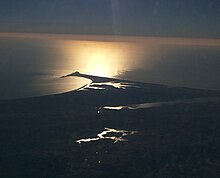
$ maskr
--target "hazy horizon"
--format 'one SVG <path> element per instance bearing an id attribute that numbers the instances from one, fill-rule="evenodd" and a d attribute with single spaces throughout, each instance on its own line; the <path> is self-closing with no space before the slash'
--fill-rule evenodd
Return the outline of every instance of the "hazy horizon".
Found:
<path id="1" fill-rule="evenodd" d="M 76 40 L 97 41 L 114 41 L 118 42 L 120 41 L 129 42 L 131 41 L 136 42 L 134 41 L 140 42 L 144 42 L 147 40 L 155 41 L 157 43 L 166 43 L 173 44 L 171 43 L 180 44 L 203 45 L 219 46 L 220 44 L 220 39 L 218 38 L 199 38 L 195 37 L 189 38 L 190 37 L 160 36 L 151 36 L 131 35 L 117 35 L 111 34 L 113 35 L 95 34 L 80 34 L 50 33 L 43 33 L 37 32 L 39 33 L 27 32 L 1 32 L 0 30 L 0 38 L 5 38 L 3 37 L 10 38 L 18 38 L 43 39 L 47 39 L 68 40 Z"/>
<path id="2" fill-rule="evenodd" d="M 98 0 L 91 0 L 87 1 L 77 0 L 72 1 L 64 0 L 60 1 L 54 0 L 34 0 L 30 1 L 26 0 L 9 0 L 0 2 L 0 31 L 11 32 L 49 33 L 72 34 L 92 34 L 115 35 L 127 35 L 150 36 L 180 37 L 213 38 L 220 38 L 220 25 L 219 21 L 220 15 L 220 2 L 217 0 L 207 0 L 209 1 L 191 0 L 182 1 L 176 0 L 167 1 L 161 0 L 129 0 L 125 1 L 121 0 L 106 0 L 102 1 Z"/>

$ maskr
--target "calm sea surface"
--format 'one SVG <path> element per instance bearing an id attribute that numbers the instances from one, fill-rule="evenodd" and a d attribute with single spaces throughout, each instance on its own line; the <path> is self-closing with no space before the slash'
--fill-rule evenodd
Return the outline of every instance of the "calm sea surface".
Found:
<path id="1" fill-rule="evenodd" d="M 107 40 L 103 41 L 87 40 L 69 40 L 37 39 L 6 38 L 0 38 L 0 99 L 19 98 L 45 95 L 65 92 L 73 90 L 91 81 L 75 77 L 65 78 L 59 78 L 62 76 L 77 71 L 87 74 L 110 77 L 118 77 L 132 80 L 178 86 L 212 89 L 220 89 L 220 45 L 211 45 L 202 41 L 196 44 L 192 42 L 187 43 L 183 43 L 172 40 L 149 39 L 143 40 L 121 40 L 115 41 Z"/>

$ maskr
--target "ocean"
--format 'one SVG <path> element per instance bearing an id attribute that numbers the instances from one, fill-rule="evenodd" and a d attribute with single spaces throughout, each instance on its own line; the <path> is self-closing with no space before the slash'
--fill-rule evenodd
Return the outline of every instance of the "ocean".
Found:
<path id="1" fill-rule="evenodd" d="M 0 37 L 0 99 L 7 99 L 22 98 L 62 93 L 76 89 L 90 82 L 88 79 L 74 77 L 68 78 L 59 78 L 62 76 L 77 71 L 87 74 L 105 77 L 113 77 L 149 83 L 161 84 L 184 87 L 218 90 L 220 89 L 220 82 L 219 78 L 220 74 L 220 44 L 207 40 L 203 40 L 167 38 L 123 37 L 113 38 L 101 38 L 97 35 L 92 38 L 72 39 L 63 38 L 30 38 Z"/>

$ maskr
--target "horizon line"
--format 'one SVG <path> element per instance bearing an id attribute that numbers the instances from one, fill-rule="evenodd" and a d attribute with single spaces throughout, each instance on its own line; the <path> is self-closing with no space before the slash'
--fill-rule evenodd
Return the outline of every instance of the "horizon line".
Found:
<path id="1" fill-rule="evenodd" d="M 65 40 L 75 40 L 90 41 L 94 41 L 115 42 L 138 42 L 143 43 L 149 41 L 158 44 L 164 44 L 189 45 L 216 46 L 220 46 L 220 39 L 212 38 L 200 38 L 180 37 L 175 37 L 155 36 L 146 36 L 126 35 L 118 35 L 88 34 L 71 34 L 51 33 L 42 33 L 22 32 L 0 32 L 0 38 L 15 38 L 32 39 L 36 39 Z"/>

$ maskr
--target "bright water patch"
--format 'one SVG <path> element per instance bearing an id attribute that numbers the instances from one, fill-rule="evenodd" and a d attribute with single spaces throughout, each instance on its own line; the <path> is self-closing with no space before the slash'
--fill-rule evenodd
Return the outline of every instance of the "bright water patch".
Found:
<path id="1" fill-rule="evenodd" d="M 131 105 L 115 106 L 105 106 L 98 109 L 100 110 L 104 109 L 109 110 L 120 110 L 127 109 L 131 110 L 138 109 L 146 109 L 151 108 L 158 107 L 166 105 L 186 104 L 197 103 L 214 102 L 220 100 L 220 98 L 216 97 L 209 97 L 207 98 L 198 98 L 188 99 L 172 101 L 154 102 L 148 103 L 144 103 Z"/>
<path id="2" fill-rule="evenodd" d="M 110 88 L 121 89 L 125 89 L 129 87 L 137 87 L 135 86 L 130 85 L 132 84 L 121 82 L 101 82 L 97 83 L 92 82 L 92 83 L 87 85 L 80 89 L 81 90 L 91 90 L 89 89 L 98 90 L 108 90 Z"/>
<path id="3" fill-rule="evenodd" d="M 124 138 L 130 135 L 136 134 L 138 132 L 136 131 L 119 130 L 111 128 L 105 128 L 105 130 L 104 130 L 100 133 L 98 133 L 96 137 L 90 138 L 85 138 L 77 140 L 76 142 L 80 144 L 83 143 L 97 141 L 105 139 L 109 139 L 114 141 L 114 143 L 128 141 L 128 139 Z"/>

